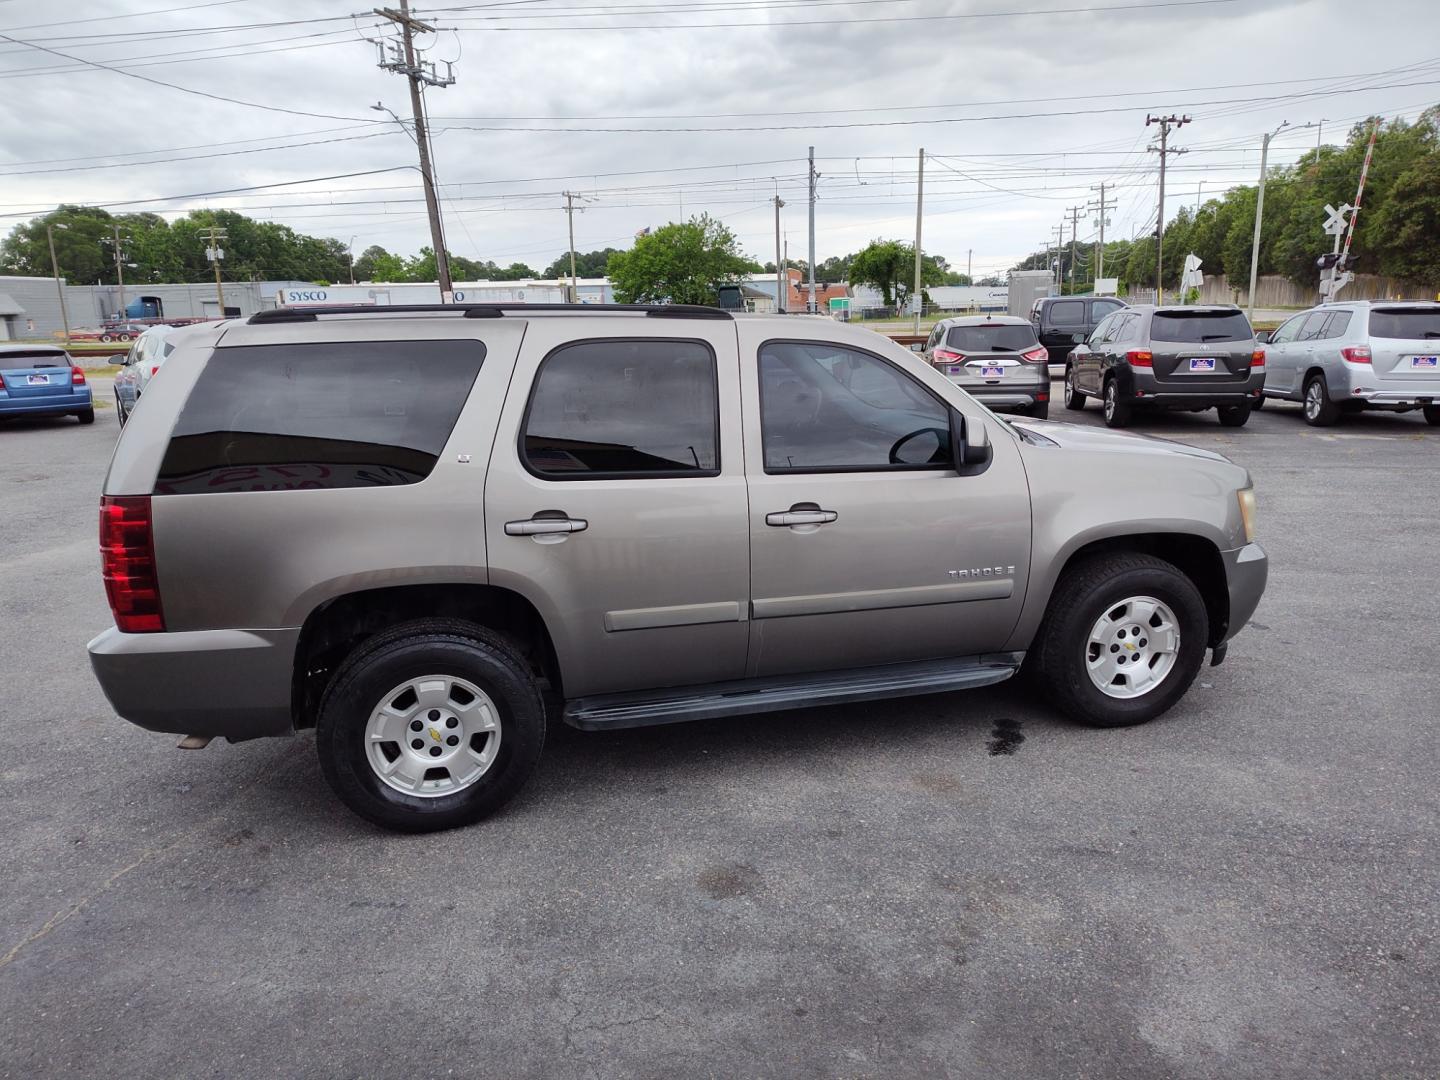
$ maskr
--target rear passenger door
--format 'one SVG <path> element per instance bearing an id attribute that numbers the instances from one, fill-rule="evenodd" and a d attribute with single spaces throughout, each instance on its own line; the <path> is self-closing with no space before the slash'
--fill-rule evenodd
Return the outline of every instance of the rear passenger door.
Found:
<path id="1" fill-rule="evenodd" d="M 1083 298 L 1053 300 L 1044 312 L 1041 342 L 1046 345 L 1052 363 L 1061 364 L 1074 344 L 1073 335 L 1077 333 L 1088 333 L 1086 302 Z"/>
<path id="2" fill-rule="evenodd" d="M 735 323 L 729 320 L 675 322 L 624 316 L 605 320 L 605 336 L 577 339 L 574 318 L 552 317 L 529 322 L 494 443 L 485 489 L 485 519 L 491 583 L 518 592 L 535 604 L 551 633 L 568 697 L 733 679 L 743 676 L 747 643 L 749 574 L 746 487 L 741 451 Z"/>

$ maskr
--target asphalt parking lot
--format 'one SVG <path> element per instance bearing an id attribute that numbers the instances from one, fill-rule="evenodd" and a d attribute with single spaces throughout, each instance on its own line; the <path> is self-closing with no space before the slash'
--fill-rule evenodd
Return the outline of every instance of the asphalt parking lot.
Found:
<path id="1" fill-rule="evenodd" d="M 114 718 L 87 668 L 84 643 L 110 621 L 98 575 L 95 505 L 117 426 L 112 408 L 88 428 L 69 420 L 0 426 L 0 1017 L 0 1076 L 610 1076 L 1423 1077 L 1440 1073 L 1438 795 L 1440 434 L 1417 415 L 1359 417 L 1327 431 L 1307 428 L 1292 405 L 1266 408 L 1242 430 L 1221 429 L 1212 413 L 1138 419 L 1137 429 L 1219 450 L 1252 470 L 1272 579 L 1255 619 L 1175 711 L 1143 728 L 1105 732 L 1074 728 L 1015 688 L 596 735 L 555 727 L 536 781 L 502 815 L 471 829 L 415 838 L 382 833 L 344 811 L 322 782 L 310 736 L 188 752 Z M 1094 403 L 1078 422 L 1101 423 Z"/>

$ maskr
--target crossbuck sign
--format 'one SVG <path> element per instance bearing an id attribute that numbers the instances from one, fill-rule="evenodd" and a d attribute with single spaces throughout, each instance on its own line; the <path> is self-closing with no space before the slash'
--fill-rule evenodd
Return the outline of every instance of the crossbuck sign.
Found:
<path id="1" fill-rule="evenodd" d="M 1343 234 L 1347 224 L 1347 214 L 1355 208 L 1345 203 L 1338 209 L 1327 203 L 1323 209 L 1327 215 L 1327 219 L 1323 227 L 1324 231 L 1327 235 L 1336 236 Z"/>

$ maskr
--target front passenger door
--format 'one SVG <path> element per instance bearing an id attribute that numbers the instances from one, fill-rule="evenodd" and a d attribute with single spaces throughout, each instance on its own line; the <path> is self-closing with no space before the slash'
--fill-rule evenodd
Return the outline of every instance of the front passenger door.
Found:
<path id="1" fill-rule="evenodd" d="M 958 475 L 949 444 L 950 402 L 895 360 L 860 348 L 803 340 L 766 340 L 774 323 L 739 324 L 746 463 L 750 500 L 751 638 L 748 675 L 765 676 L 977 654 L 999 649 L 1017 620 L 1028 574 L 1031 504 L 1014 437 L 971 402 L 966 422 L 988 424 L 993 458 L 982 473 Z"/>

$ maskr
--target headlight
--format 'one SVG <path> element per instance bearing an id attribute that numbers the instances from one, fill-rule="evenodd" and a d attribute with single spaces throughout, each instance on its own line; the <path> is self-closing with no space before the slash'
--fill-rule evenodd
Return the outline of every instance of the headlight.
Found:
<path id="1" fill-rule="evenodd" d="M 1237 496 L 1247 544 L 1254 542 L 1256 534 L 1256 500 L 1253 488 L 1246 488 L 1238 491 Z"/>

